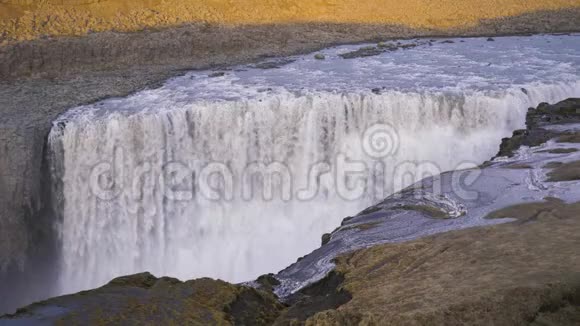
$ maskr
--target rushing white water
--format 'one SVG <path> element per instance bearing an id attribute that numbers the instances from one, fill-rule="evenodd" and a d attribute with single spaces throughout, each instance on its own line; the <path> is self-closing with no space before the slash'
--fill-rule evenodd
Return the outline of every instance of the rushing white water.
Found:
<path id="1" fill-rule="evenodd" d="M 553 55 L 545 40 L 555 42 L 562 37 L 548 37 L 500 39 L 487 52 L 497 54 L 492 74 L 481 66 L 481 52 L 471 50 L 480 39 L 395 52 L 371 58 L 347 60 L 332 57 L 348 48 L 342 47 L 326 50 L 329 60 L 319 64 L 320 74 L 313 72 L 315 61 L 307 57 L 297 57 L 295 62 L 275 70 L 241 69 L 210 79 L 204 71 L 173 79 L 160 88 L 71 110 L 55 123 L 50 139 L 54 152 L 55 178 L 62 180 L 62 219 L 58 227 L 62 243 L 61 293 L 96 287 L 116 276 L 145 271 L 187 279 L 206 276 L 238 282 L 279 270 L 320 245 L 320 235 L 334 229 L 344 217 L 355 213 L 396 190 L 433 173 L 459 168 L 467 162 L 480 163 L 496 154 L 500 139 L 523 125 L 526 109 L 543 101 L 554 102 L 580 93 L 575 44 Z M 528 58 L 523 62 L 520 54 L 524 44 Z M 432 53 L 429 63 L 422 61 L 426 53 Z M 461 61 L 467 68 L 452 70 Z M 374 87 L 385 87 L 381 92 L 370 92 Z M 393 77 L 405 70 L 405 76 Z"/>

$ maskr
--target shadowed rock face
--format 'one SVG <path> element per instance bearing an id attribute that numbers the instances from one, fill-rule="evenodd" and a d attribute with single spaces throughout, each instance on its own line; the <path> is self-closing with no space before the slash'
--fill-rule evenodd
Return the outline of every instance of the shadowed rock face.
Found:
<path id="1" fill-rule="evenodd" d="M 529 111 L 526 118 L 527 130 L 515 130 L 512 137 L 503 139 L 498 156 L 513 156 L 516 150 L 523 146 L 537 146 L 552 138 L 558 137 L 558 142 L 579 142 L 575 139 L 579 139 L 576 132 L 564 133 L 558 132 L 546 129 L 540 127 L 547 124 L 564 124 L 577 122 L 580 118 L 580 107 L 578 99 L 569 99 L 553 105 L 542 103 L 536 109 L 532 108 Z M 575 148 L 560 148 L 551 150 L 556 153 L 575 152 Z"/>
<path id="2" fill-rule="evenodd" d="M 513 183 L 511 187 L 501 187 L 509 200 L 499 195 L 494 200 L 504 204 L 496 209 L 478 210 L 472 205 L 465 205 L 463 215 L 450 210 L 451 201 L 442 202 L 428 196 L 417 206 L 400 204 L 406 200 L 416 203 L 418 199 L 406 196 L 420 189 L 428 192 L 428 180 L 405 190 L 398 196 L 393 196 L 353 217 L 345 219 L 342 226 L 328 236 L 322 248 L 305 257 L 277 275 L 266 275 L 251 284 L 258 289 L 206 279 L 183 282 L 169 278 L 157 278 L 147 273 L 118 278 L 101 288 L 52 299 L 21 309 L 14 315 L 0 318 L 0 323 L 13 324 L 23 323 L 38 324 L 46 322 L 119 324 L 123 322 L 136 323 L 142 322 L 204 324 L 263 324 L 350 325 L 354 324 L 433 325 L 486 325 L 495 324 L 540 325 L 555 323 L 559 325 L 575 325 L 580 319 L 580 197 L 575 189 L 577 181 L 564 180 L 558 183 L 548 179 L 549 170 L 576 164 L 577 151 L 553 151 L 552 148 L 572 148 L 575 143 L 558 143 L 553 141 L 580 129 L 580 118 L 568 117 L 565 124 L 554 124 L 544 118 L 556 115 L 561 106 L 580 107 L 580 99 L 571 99 L 553 106 L 543 106 L 528 113 L 528 121 L 540 121 L 528 124 L 529 134 L 540 128 L 556 133 L 551 141 L 538 147 L 518 149 L 512 159 L 503 158 L 486 163 L 474 189 L 501 177 Z M 383 227 L 391 222 L 384 217 L 429 220 L 436 224 L 472 218 L 479 213 L 484 220 L 506 223 L 484 227 L 459 230 L 427 236 L 419 235 L 419 239 L 389 243 L 393 231 Z M 275 297 L 281 285 L 300 280 L 300 272 L 313 268 L 309 261 L 324 265 L 327 258 L 333 261 L 332 269 L 326 276 L 279 299 Z M 351 242 L 367 241 L 370 236 L 374 241 L 348 252 L 337 250 L 338 255 L 327 257 L 328 249 L 346 245 L 337 240 L 347 239 Z M 520 174 L 536 175 L 537 180 L 531 180 L 527 189 L 518 196 L 509 197 L 510 192 L 520 193 L 516 184 Z M 385 241 L 378 240 L 375 230 L 381 230 Z M 483 201 L 490 199 L 482 192 Z M 512 168 L 523 164 L 526 168 Z M 545 194 L 558 194 L 559 198 Z"/>
<path id="3" fill-rule="evenodd" d="M 31 131 L 31 138 L 14 137 L 3 142 L 2 135 L 10 137 L 10 133 L 0 135 L 0 191 L 5 191 L 0 196 L 0 228 L 2 235 L 0 239 L 0 294 L 0 311 L 30 302 L 49 295 L 52 291 L 56 273 L 55 267 L 57 246 L 56 236 L 54 226 L 54 216 L 51 204 L 51 180 L 49 180 L 48 165 L 42 147 L 36 146 L 28 142 L 38 142 L 37 146 L 45 143 L 35 131 Z M 21 150 L 27 147 L 32 152 L 21 152 L 15 155 L 29 159 L 22 161 L 18 165 L 10 159 L 15 156 L 11 151 Z M 0 131 L 7 130 L 0 127 Z"/>

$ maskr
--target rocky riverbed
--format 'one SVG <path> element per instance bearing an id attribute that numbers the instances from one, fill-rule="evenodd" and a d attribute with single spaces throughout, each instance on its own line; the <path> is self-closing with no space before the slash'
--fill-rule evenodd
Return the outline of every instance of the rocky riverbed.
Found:
<path id="1" fill-rule="evenodd" d="M 157 323 L 200 324 L 386 324 L 400 325 L 415 324 L 478 325 L 501 324 L 528 325 L 574 325 L 580 322 L 580 202 L 580 164 L 580 99 L 570 99 L 553 105 L 543 104 L 528 111 L 526 121 L 527 129 L 515 131 L 513 137 L 504 139 L 498 156 L 480 166 L 425 179 L 352 217 L 347 217 L 335 231 L 322 237 L 322 246 L 279 273 L 262 276 L 255 281 L 236 285 L 209 279 L 182 282 L 171 278 L 157 278 L 147 273 L 118 278 L 101 288 L 52 299 L 20 309 L 17 313 L 0 318 L 1 325 Z"/>

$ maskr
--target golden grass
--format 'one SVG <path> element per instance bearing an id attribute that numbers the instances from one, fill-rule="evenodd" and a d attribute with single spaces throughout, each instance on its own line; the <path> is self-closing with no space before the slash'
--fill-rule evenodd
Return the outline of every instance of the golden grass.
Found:
<path id="1" fill-rule="evenodd" d="M 211 0 L 196 1 L 176 0 L 0 0 L 0 35 L 7 39 L 20 40 L 37 38 L 46 35 L 81 35 L 91 32 L 115 30 L 120 31 L 132 31 L 155 27 L 165 27 L 198 22 L 225 24 L 268 24 L 318 22 L 341 23 L 382 24 L 398 24 L 416 28 L 426 28 L 443 29 L 474 26 L 482 19 L 491 19 L 528 13 L 543 10 L 554 10 L 580 7 L 580 0 L 464 0 L 460 1 L 452 0 L 312 0 Z"/>

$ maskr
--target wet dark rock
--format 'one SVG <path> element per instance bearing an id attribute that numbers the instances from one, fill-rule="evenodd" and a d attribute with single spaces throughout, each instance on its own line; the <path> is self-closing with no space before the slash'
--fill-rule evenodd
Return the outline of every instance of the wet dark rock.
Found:
<path id="1" fill-rule="evenodd" d="M 285 307 L 272 296 L 269 296 L 252 288 L 247 288 L 238 294 L 234 302 L 225 308 L 225 312 L 231 316 L 229 319 L 236 325 L 270 325 L 277 319 L 281 312 Z"/>
<path id="2" fill-rule="evenodd" d="M 357 58 L 374 56 L 382 54 L 382 53 L 386 51 L 373 46 L 367 46 L 354 51 L 338 55 L 344 59 L 352 59 Z"/>
<path id="3" fill-rule="evenodd" d="M 264 93 L 265 92 L 271 92 L 272 90 L 272 88 L 268 88 L 270 87 L 266 88 L 260 88 L 259 87 L 258 92 Z"/>
<path id="4" fill-rule="evenodd" d="M 528 93 L 527 89 L 523 88 L 521 88 L 521 90 L 524 94 L 528 95 Z"/>
<path id="5" fill-rule="evenodd" d="M 578 149 L 574 148 L 556 148 L 558 149 L 554 149 L 548 150 L 540 151 L 541 153 L 560 154 L 564 154 L 573 153 L 578 151 Z"/>
<path id="6" fill-rule="evenodd" d="M 419 45 L 418 43 L 414 43 L 402 44 L 401 42 L 393 43 L 389 43 L 381 42 L 376 46 L 368 46 L 357 49 L 357 50 L 341 54 L 338 55 L 344 59 L 350 59 L 380 55 L 380 54 L 391 51 L 396 51 L 400 49 L 408 49 L 413 48 Z"/>
<path id="7" fill-rule="evenodd" d="M 341 288 L 344 278 L 342 274 L 332 271 L 323 279 L 301 290 L 287 299 L 286 302 L 291 306 L 280 317 L 277 321 L 277 324 L 290 324 L 298 322 L 303 322 L 317 313 L 323 311 L 331 309 L 335 309 L 348 302 L 352 299 L 351 294 L 345 290 Z"/>
<path id="8" fill-rule="evenodd" d="M 511 138 L 503 138 L 500 146 L 500 150 L 497 156 L 505 156 L 512 157 L 520 146 L 537 146 L 545 142 L 550 139 L 562 134 L 558 141 L 563 142 L 576 142 L 576 140 L 580 140 L 580 136 L 576 133 L 564 134 L 542 128 L 542 127 L 550 124 L 563 123 L 580 123 L 580 99 L 575 98 L 571 98 L 553 105 L 542 103 L 536 108 L 530 108 L 527 113 L 526 118 L 526 124 L 527 128 L 523 130 L 515 130 Z"/>
<path id="9" fill-rule="evenodd" d="M 379 206 L 372 206 L 368 208 L 367 208 L 356 215 L 359 216 L 370 214 L 381 210 L 383 209 Z M 347 219 L 343 220 L 346 221 L 347 221 Z"/>
<path id="10" fill-rule="evenodd" d="M 344 225 L 356 217 L 354 216 L 349 216 L 347 217 L 346 217 L 342 220 L 341 225 L 341 226 Z M 362 215 L 362 213 L 357 214 L 360 215 Z"/>
<path id="11" fill-rule="evenodd" d="M 545 142 L 554 137 L 556 133 L 548 131 L 541 129 L 536 129 L 532 130 L 518 130 L 513 133 L 512 137 L 502 139 L 502 142 L 500 146 L 500 150 L 497 155 L 497 157 L 503 156 L 512 157 L 518 149 L 522 146 L 537 146 Z"/>
<path id="12" fill-rule="evenodd" d="M 410 210 L 419 212 L 432 218 L 442 219 L 449 218 L 448 214 L 443 210 L 437 207 L 430 206 L 426 205 L 404 205 L 397 207 L 397 209 L 406 210 Z"/>
<path id="13" fill-rule="evenodd" d="M 405 44 L 400 46 L 401 49 L 407 49 L 414 48 L 418 46 L 418 44 L 413 43 L 411 44 Z"/>
<path id="14" fill-rule="evenodd" d="M 275 60 L 263 62 L 253 65 L 254 68 L 263 69 L 277 69 L 296 61 L 293 59 L 278 59 L 280 60 Z"/>
<path id="15" fill-rule="evenodd" d="M 503 166 L 503 168 L 512 169 L 532 169 L 533 167 L 527 164 L 517 163 L 515 164 L 511 164 Z"/>
<path id="16" fill-rule="evenodd" d="M 488 42 L 492 42 L 495 41 L 494 38 L 489 37 L 487 40 Z"/>
<path id="17" fill-rule="evenodd" d="M 380 95 L 384 89 L 385 88 L 374 88 L 370 91 L 375 94 Z"/>
<path id="18" fill-rule="evenodd" d="M 271 274 L 267 274 L 257 277 L 256 281 L 260 286 L 263 289 L 269 292 L 272 292 L 274 287 L 280 285 L 280 283 L 274 276 L 274 274 L 270 273 Z"/>
<path id="19" fill-rule="evenodd" d="M 208 77 L 213 78 L 217 77 L 221 77 L 225 75 L 225 72 L 214 72 L 216 73 L 209 74 Z"/>
<path id="20" fill-rule="evenodd" d="M 532 110 L 530 117 L 527 117 L 527 122 L 532 118 L 532 126 L 548 123 L 552 124 L 561 123 L 572 123 L 580 121 L 580 98 L 571 98 L 553 105 L 549 105 L 545 103 L 541 103 L 536 110 Z"/>
<path id="21" fill-rule="evenodd" d="M 513 156 L 515 151 L 522 145 L 524 139 L 528 132 L 527 130 L 517 130 L 513 132 L 512 137 L 503 138 L 500 146 L 500 150 L 496 156 Z"/>
<path id="22" fill-rule="evenodd" d="M 322 235 L 321 241 L 321 245 L 323 246 L 329 242 L 330 242 L 331 238 L 332 237 L 330 233 L 326 233 Z"/>
<path id="23" fill-rule="evenodd" d="M 445 40 L 439 43 L 445 44 L 449 44 L 456 43 L 452 40 Z"/>

